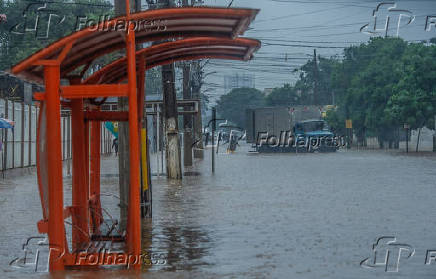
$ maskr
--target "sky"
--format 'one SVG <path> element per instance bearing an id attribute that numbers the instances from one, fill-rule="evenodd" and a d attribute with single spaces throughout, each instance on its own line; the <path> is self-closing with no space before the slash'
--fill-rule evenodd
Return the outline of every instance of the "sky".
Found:
<path id="1" fill-rule="evenodd" d="M 231 7 L 246 7 L 260 9 L 260 12 L 244 36 L 261 40 L 263 46 L 255 55 L 253 61 L 245 62 L 214 60 L 210 62 L 206 69 L 206 73 L 216 72 L 207 76 L 205 85 L 203 89 L 213 102 L 224 93 L 224 75 L 248 73 L 255 75 L 255 87 L 261 89 L 279 87 L 286 83 L 294 84 L 300 74 L 293 72 L 313 57 L 314 48 L 322 57 L 342 56 L 344 47 L 361 44 L 368 41 L 372 35 L 359 31 L 364 25 L 370 24 L 366 30 L 373 30 L 375 20 L 372 13 L 381 2 L 369 0 L 317 0 L 311 1 L 295 0 L 234 0 Z M 389 36 L 396 36 L 398 19 L 401 13 L 399 37 L 409 41 L 416 41 L 427 40 L 436 36 L 436 26 L 432 26 L 430 31 L 425 30 L 427 16 L 433 16 L 436 23 L 436 0 L 400 0 L 398 1 L 384 1 L 385 5 L 380 8 L 377 14 L 377 27 L 384 26 L 387 16 L 390 15 Z M 205 0 L 205 5 L 212 6 L 227 6 L 232 0 Z M 401 11 L 387 11 L 390 8 Z M 414 17 L 413 21 L 409 24 L 409 20 Z"/>

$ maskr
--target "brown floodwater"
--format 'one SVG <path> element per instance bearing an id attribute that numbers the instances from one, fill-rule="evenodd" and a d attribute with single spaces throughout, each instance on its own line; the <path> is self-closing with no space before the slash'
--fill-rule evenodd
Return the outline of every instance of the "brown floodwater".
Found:
<path id="1" fill-rule="evenodd" d="M 143 222 L 143 251 L 163 259 L 157 264 L 144 266 L 140 272 L 111 269 L 84 271 L 75 270 L 57 274 L 57 278 L 298 278 L 434 278 L 436 274 L 436 263 L 425 265 L 427 250 L 436 250 L 436 156 L 414 157 L 374 151 L 341 151 L 334 153 L 294 154 L 250 154 L 247 146 L 242 146 L 235 154 L 218 154 L 215 174 L 211 175 L 209 150 L 205 159 L 186 171 L 188 175 L 180 182 L 170 182 L 162 177 L 153 176 L 153 219 Z M 23 255 L 22 244 L 29 236 L 37 236 L 36 222 L 42 218 L 35 174 L 0 181 L 0 278 L 21 278 L 25 277 L 50 278 L 47 272 L 34 273 L 32 268 L 18 268 L 9 264 L 14 259 Z M 373 254 L 372 246 L 379 236 L 396 236 L 399 243 L 408 244 L 416 250 L 412 257 L 400 259 L 398 272 L 385 272 L 384 267 L 364 268 L 359 264 Z M 118 218 L 116 163 L 115 157 L 103 158 L 102 203 L 108 215 Z M 65 177 L 66 194 L 71 190 L 71 178 Z M 71 201 L 66 195 L 66 205 Z"/>

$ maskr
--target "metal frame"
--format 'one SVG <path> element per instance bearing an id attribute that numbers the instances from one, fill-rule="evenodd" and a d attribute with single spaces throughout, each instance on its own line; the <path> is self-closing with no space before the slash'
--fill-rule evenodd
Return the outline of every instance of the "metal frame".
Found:
<path id="1" fill-rule="evenodd" d="M 38 121 L 37 136 L 37 156 L 38 182 L 43 212 L 43 219 L 37 223 L 39 232 L 48 234 L 50 253 L 49 263 L 50 271 L 62 270 L 69 266 L 102 265 L 127 265 L 139 269 L 141 265 L 141 229 L 140 202 L 141 170 L 140 151 L 146 154 L 140 143 L 140 138 L 146 134 L 142 130 L 144 114 L 144 93 L 145 72 L 147 68 L 182 60 L 204 58 L 204 57 L 247 60 L 260 45 L 257 40 L 239 39 L 233 42 L 209 36 L 233 38 L 243 33 L 258 11 L 247 9 L 193 8 L 163 9 L 130 14 L 130 2 L 126 1 L 126 16 L 117 20 L 127 20 L 128 26 L 124 33 L 114 30 L 100 32 L 89 28 L 75 33 L 56 42 L 31 56 L 12 68 L 12 72 L 35 81 L 45 81 L 45 92 L 34 94 L 35 99 L 39 100 L 42 108 Z M 101 223 L 100 186 L 100 141 L 95 139 L 100 137 L 100 121 L 115 119 L 128 121 L 129 129 L 130 182 L 128 206 L 128 216 L 126 236 L 121 236 L 115 241 L 125 241 L 125 251 L 100 254 L 82 251 L 95 236 L 99 236 L 99 227 Z M 90 84 L 82 81 L 84 73 L 94 59 L 103 55 L 121 48 L 126 48 L 127 57 L 123 61 L 126 70 L 118 79 L 127 79 L 127 84 Z M 70 108 L 72 116 L 71 122 L 73 143 L 72 154 L 73 162 L 72 205 L 64 209 L 62 170 L 61 137 L 61 106 Z M 127 96 L 129 108 L 128 112 L 101 112 L 98 106 L 85 104 L 85 100 L 90 98 Z M 135 53 L 136 43 L 166 38 L 178 38 L 200 35 L 209 35 L 208 39 L 201 38 L 191 41 L 165 43 Z M 135 31 L 133 20 L 166 20 L 168 29 L 149 33 Z M 72 217 L 72 250 L 69 249 L 65 232 L 64 218 Z M 161 58 L 153 63 L 146 63 L 146 54 L 152 50 Z M 79 76 L 67 75 L 82 65 L 86 66 Z M 70 86 L 60 86 L 61 77 L 70 79 Z M 211 53 L 203 46 L 219 45 Z M 108 22 L 109 26 L 116 25 L 117 18 Z M 41 170 L 41 162 L 47 163 L 47 169 Z M 182 52 L 175 51 L 183 46 L 188 47 Z M 188 49 L 194 45 L 198 47 L 194 52 Z M 48 193 L 44 189 L 44 184 L 47 179 Z M 45 129 L 41 128 L 43 118 L 46 125 Z M 112 240 L 100 236 L 98 240 Z M 96 265 L 94 257 L 101 257 Z M 111 68 L 107 73 L 112 73 L 116 70 Z M 143 158 L 143 165 L 147 162 L 147 158 Z M 136 261 L 130 262 L 132 255 Z"/>

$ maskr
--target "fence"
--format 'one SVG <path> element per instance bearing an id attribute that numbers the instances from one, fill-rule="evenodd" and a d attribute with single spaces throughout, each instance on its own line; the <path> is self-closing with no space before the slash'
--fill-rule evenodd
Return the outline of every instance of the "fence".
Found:
<path id="1" fill-rule="evenodd" d="M 29 105 L 25 104 L 21 101 L 16 101 L 4 99 L 0 99 L 0 113 L 3 117 L 14 121 L 15 125 L 13 129 L 1 129 L 0 140 L 0 168 L 4 177 L 4 172 L 11 169 L 31 167 L 36 165 L 36 135 L 37 121 L 39 113 L 39 107 L 36 105 Z M 61 121 L 62 145 L 62 158 L 67 164 L 67 173 L 70 173 L 70 161 L 72 152 L 71 137 L 71 116 L 68 111 L 63 111 Z M 112 136 L 110 132 L 101 125 L 101 154 L 108 154 L 112 153 Z"/>
<path id="2" fill-rule="evenodd" d="M 365 145 L 361 142 L 359 143 L 355 135 L 353 137 L 353 146 L 359 149 L 397 149 L 401 151 L 406 151 L 406 131 L 403 129 L 399 129 L 396 133 L 392 133 L 391 138 L 393 139 L 391 143 L 388 141 L 384 141 L 381 148 L 380 140 L 376 137 L 365 137 Z M 409 131 L 408 140 L 408 149 L 411 151 L 415 151 L 418 144 L 418 151 L 433 151 L 435 147 L 434 148 L 433 138 L 435 131 L 425 127 L 420 130 L 413 130 Z"/>

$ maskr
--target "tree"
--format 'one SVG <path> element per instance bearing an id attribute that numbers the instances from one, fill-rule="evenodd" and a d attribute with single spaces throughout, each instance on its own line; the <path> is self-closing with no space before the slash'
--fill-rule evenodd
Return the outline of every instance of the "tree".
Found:
<path id="1" fill-rule="evenodd" d="M 0 13 L 7 14 L 7 22 L 0 22 L 0 70 L 7 69 L 14 65 L 31 54 L 53 42 L 75 31 L 80 27 L 85 27 L 85 24 L 80 25 L 80 22 L 84 23 L 88 20 L 93 20 L 97 22 L 99 17 L 113 15 L 111 3 L 104 0 L 90 0 L 85 3 L 81 2 L 62 1 L 46 3 L 44 2 L 34 2 L 21 0 L 11 1 L 6 1 L 0 0 Z M 38 23 L 35 27 L 35 25 L 38 19 Z"/>
<path id="2" fill-rule="evenodd" d="M 388 141 L 390 145 L 398 140 L 397 136 L 399 129 L 404 123 L 408 123 L 412 129 L 419 129 L 425 126 L 433 128 L 434 116 L 436 112 L 436 46 L 432 45 L 428 46 L 422 43 L 414 44 L 408 43 L 399 38 L 373 38 L 367 43 L 345 49 L 344 53 L 345 58 L 333 67 L 331 79 L 337 101 L 338 109 L 327 114 L 327 118 L 331 126 L 339 129 L 338 125 L 343 125 L 345 119 L 352 119 L 354 132 L 360 141 L 364 141 L 368 133 L 378 137 L 382 147 L 384 141 Z"/>
<path id="3" fill-rule="evenodd" d="M 324 105 L 333 104 L 333 94 L 332 81 L 331 77 L 335 68 L 339 61 L 321 57 L 317 57 L 318 62 L 315 66 L 315 59 L 310 60 L 300 68 L 300 76 L 295 85 L 295 90 L 301 95 L 300 102 L 302 104 Z M 312 98 L 315 90 L 315 82 L 317 86 L 316 91 L 317 96 L 316 101 Z"/>
<path id="4" fill-rule="evenodd" d="M 288 106 L 295 105 L 299 103 L 299 98 L 297 94 L 296 89 L 289 84 L 286 84 L 282 87 L 272 89 L 274 90 L 265 98 L 266 105 L 271 106 Z"/>
<path id="5" fill-rule="evenodd" d="M 431 129 L 434 127 L 434 116 L 436 113 L 436 46 L 428 47 L 422 44 L 410 44 L 404 54 L 402 61 L 402 66 L 397 70 L 402 77 L 394 87 L 394 93 L 389 101 L 386 113 L 391 120 L 399 124 L 408 123 L 412 129 L 419 129 L 425 126 Z"/>
<path id="6" fill-rule="evenodd" d="M 353 130 L 357 137 L 359 142 L 364 143 L 367 133 L 373 134 L 379 138 L 379 142 L 389 141 L 391 145 L 396 140 L 393 136 L 398 124 L 393 122 L 386 114 L 385 109 L 390 98 L 394 93 L 394 87 L 399 82 L 401 75 L 397 70 L 401 65 L 401 60 L 408 46 L 407 42 L 397 38 L 373 38 L 367 43 L 359 46 L 355 46 L 345 49 L 345 58 L 340 64 L 333 66 L 332 83 L 332 87 L 336 94 L 337 103 L 340 108 L 336 113 L 343 113 L 342 117 L 335 118 L 350 119 L 353 121 Z"/>
<path id="7" fill-rule="evenodd" d="M 221 117 L 225 118 L 233 122 L 243 129 L 245 126 L 245 117 L 246 109 L 261 107 L 265 104 L 264 97 L 263 93 L 257 89 L 251 88 L 238 88 L 234 89 L 227 94 L 221 96 L 217 103 L 217 111 Z"/>

